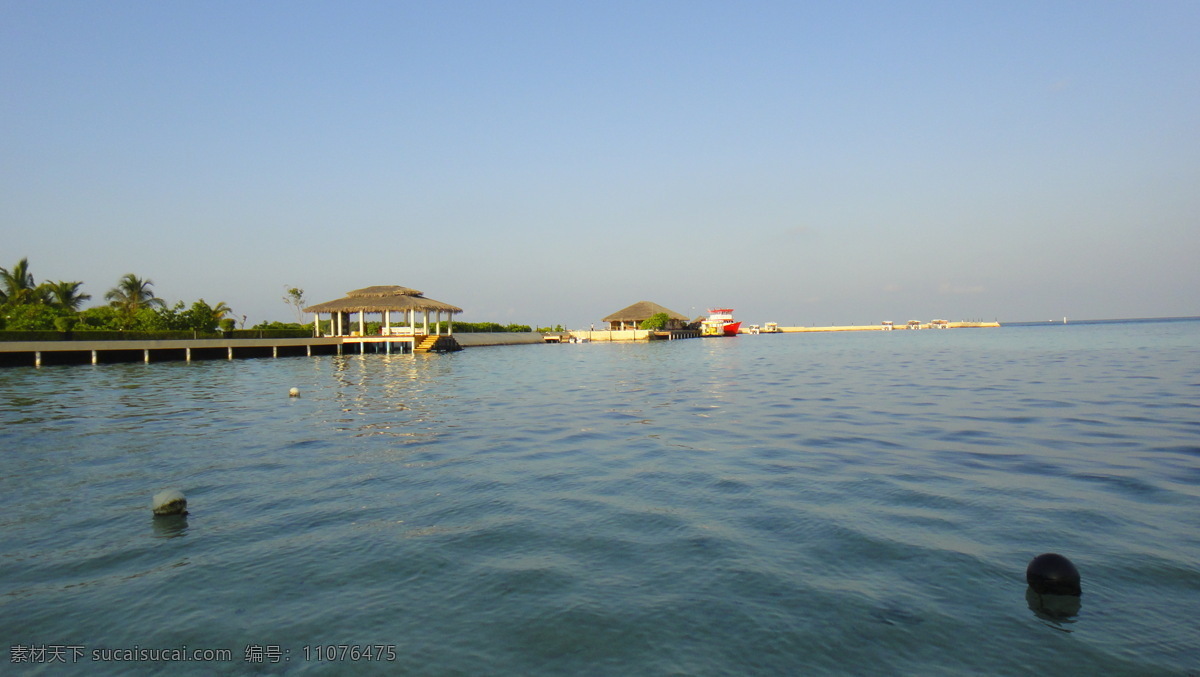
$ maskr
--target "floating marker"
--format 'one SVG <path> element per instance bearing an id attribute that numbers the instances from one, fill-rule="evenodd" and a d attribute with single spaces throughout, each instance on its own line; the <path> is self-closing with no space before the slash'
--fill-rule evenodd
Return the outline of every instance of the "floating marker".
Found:
<path id="1" fill-rule="evenodd" d="M 1064 556 L 1054 553 L 1046 553 L 1036 557 L 1029 563 L 1026 573 L 1026 581 L 1034 591 L 1040 594 L 1081 596 L 1080 574 L 1072 562 Z"/>
<path id="2" fill-rule="evenodd" d="M 292 397 L 297 397 L 301 394 L 300 393 L 299 389 L 296 387 L 292 387 L 289 391 L 289 396 Z"/>
<path id="3" fill-rule="evenodd" d="M 169 489 L 160 492 L 153 497 L 152 504 L 153 513 L 156 515 L 187 515 L 187 501 L 182 492 L 175 489 Z"/>

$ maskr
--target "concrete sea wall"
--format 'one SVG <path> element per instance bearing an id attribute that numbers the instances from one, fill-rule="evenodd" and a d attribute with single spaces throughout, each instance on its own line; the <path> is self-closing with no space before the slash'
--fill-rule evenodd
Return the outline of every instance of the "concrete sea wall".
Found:
<path id="1" fill-rule="evenodd" d="M 481 332 L 479 333 L 456 333 L 452 335 L 457 343 L 464 348 L 505 345 L 544 344 L 543 334 L 536 332 Z"/>

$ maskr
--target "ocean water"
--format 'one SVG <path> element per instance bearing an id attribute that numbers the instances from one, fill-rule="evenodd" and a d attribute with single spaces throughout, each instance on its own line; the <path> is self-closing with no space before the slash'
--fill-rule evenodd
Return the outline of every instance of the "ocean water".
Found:
<path id="1" fill-rule="evenodd" d="M 1060 674 L 1197 675 L 1200 667 L 1200 321 L 881 333 L 798 334 L 664 342 L 475 348 L 449 355 L 382 355 L 0 369 L 0 622 L 5 674 L 862 675 Z M 1082 573 L 1083 594 L 1076 605 L 1029 596 L 1023 573 L 1031 558 L 1046 551 L 1067 555 Z M 152 518 L 150 497 L 169 486 L 185 491 L 192 511 L 186 518 Z"/>

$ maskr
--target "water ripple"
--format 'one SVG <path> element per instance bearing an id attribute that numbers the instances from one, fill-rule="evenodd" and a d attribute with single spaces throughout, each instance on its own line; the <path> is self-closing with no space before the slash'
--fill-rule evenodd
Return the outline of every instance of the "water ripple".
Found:
<path id="1" fill-rule="evenodd" d="M 446 356 L 358 356 L 0 371 L 0 439 L 7 463 L 0 469 L 0 629 L 15 642 L 58 641 L 223 648 L 286 642 L 294 654 L 288 674 L 325 674 L 351 668 L 295 660 L 302 644 L 380 643 L 398 646 L 394 664 L 353 668 L 398 674 L 868 674 L 884 666 L 898 674 L 1019 674 L 1035 663 L 1051 673 L 1182 674 L 1196 665 L 1200 647 L 1186 611 L 1200 603 L 1200 448 L 1195 444 L 1196 331 L 1175 326 L 1161 335 L 1116 328 L 793 335 L 653 344 L 475 349 Z M 1024 566 L 1048 549 L 1069 553 L 1085 576 L 1078 616 L 1055 624 L 1035 614 L 1025 598 Z M 171 524 L 149 517 L 147 497 L 163 486 L 180 486 L 189 496 L 192 515 Z M 213 672 L 212 666 L 183 665 L 181 674 Z M 239 675 L 242 663 L 214 670 Z"/>

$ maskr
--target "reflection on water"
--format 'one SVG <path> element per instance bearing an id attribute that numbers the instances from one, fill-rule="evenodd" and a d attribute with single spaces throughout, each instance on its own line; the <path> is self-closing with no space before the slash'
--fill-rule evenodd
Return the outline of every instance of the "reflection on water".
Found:
<path id="1" fill-rule="evenodd" d="M 1151 333 L 1120 327 L 767 336 L 630 345 L 596 344 L 473 349 L 443 356 L 379 355 L 0 370 L 0 634 L 14 641 L 223 648 L 291 642 L 291 672 L 362 671 L 395 674 L 1021 674 L 1034 664 L 1051 673 L 1179 674 L 1200 662 L 1193 618 L 1176 610 L 1200 607 L 1196 386 L 1200 381 L 1200 322 Z M 1088 565 L 1088 614 L 1076 598 L 1018 597 L 1030 554 L 1057 550 Z M 302 644 L 369 644 L 396 645 L 396 661 L 386 666 L 298 664 Z M 146 497 L 165 485 L 185 492 L 194 516 L 155 518 L 147 531 Z M 65 495 L 88 510 L 50 510 Z M 183 674 L 207 674 L 212 666 L 180 665 Z"/>
<path id="2" fill-rule="evenodd" d="M 157 538 L 173 538 L 187 535 L 188 525 L 188 520 L 186 515 L 156 515 L 152 517 L 154 535 Z"/>
<path id="3" fill-rule="evenodd" d="M 1062 626 L 1075 623 L 1081 611 L 1082 601 L 1080 596 L 1066 595 L 1040 594 L 1029 587 L 1026 591 L 1026 597 L 1028 608 L 1040 619 L 1044 621 L 1051 627 L 1068 632 L 1073 631 Z"/>

